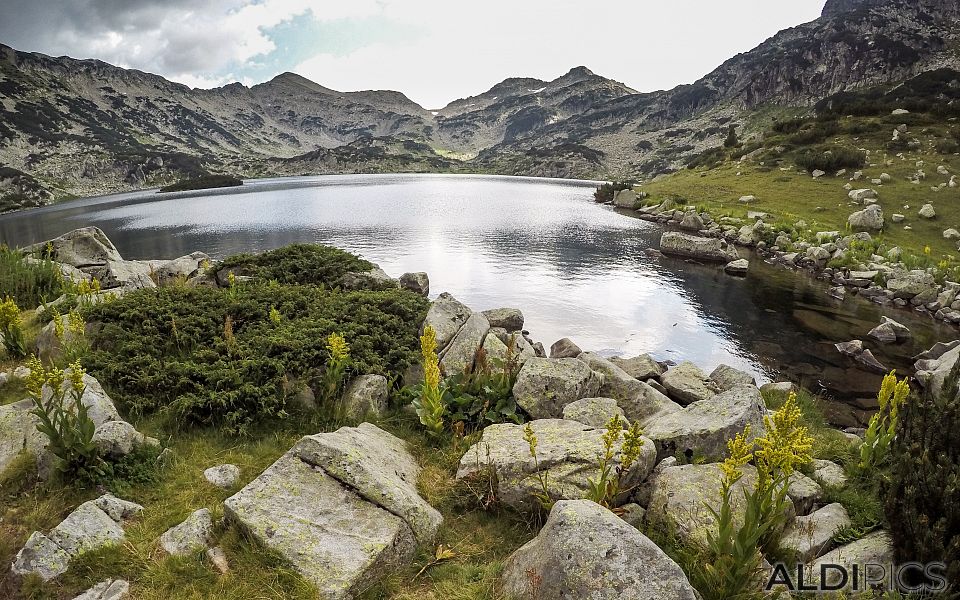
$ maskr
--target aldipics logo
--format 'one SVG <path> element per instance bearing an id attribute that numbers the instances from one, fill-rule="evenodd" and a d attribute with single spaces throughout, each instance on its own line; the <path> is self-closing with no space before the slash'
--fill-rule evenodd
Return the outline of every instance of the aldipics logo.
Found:
<path id="1" fill-rule="evenodd" d="M 797 564 L 793 568 L 781 563 L 774 565 L 766 585 L 766 591 L 776 590 L 795 592 L 862 592 L 874 590 L 896 590 L 906 593 L 933 593 L 942 592 L 947 589 L 946 564 L 937 562 L 927 563 L 911 562 L 897 565 L 875 563 L 851 564 L 838 564 L 822 563 L 813 565 Z"/>

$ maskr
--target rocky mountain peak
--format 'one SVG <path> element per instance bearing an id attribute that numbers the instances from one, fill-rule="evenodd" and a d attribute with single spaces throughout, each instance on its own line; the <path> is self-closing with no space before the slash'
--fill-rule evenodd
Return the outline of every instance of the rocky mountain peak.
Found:
<path id="1" fill-rule="evenodd" d="M 822 12 L 822 17 L 832 17 L 858 9 L 867 7 L 876 3 L 876 0 L 827 0 Z"/>

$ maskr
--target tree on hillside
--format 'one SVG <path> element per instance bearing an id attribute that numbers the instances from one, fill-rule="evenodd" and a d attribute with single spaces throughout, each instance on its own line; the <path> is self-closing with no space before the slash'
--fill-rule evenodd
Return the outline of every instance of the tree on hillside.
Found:
<path id="1" fill-rule="evenodd" d="M 739 145 L 739 139 L 736 133 L 736 125 L 729 125 L 727 137 L 724 143 L 724 148 L 731 148 L 735 147 Z"/>

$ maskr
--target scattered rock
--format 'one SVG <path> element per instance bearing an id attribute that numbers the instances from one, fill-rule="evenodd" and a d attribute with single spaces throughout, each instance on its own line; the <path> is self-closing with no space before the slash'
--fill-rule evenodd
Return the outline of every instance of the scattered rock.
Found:
<path id="1" fill-rule="evenodd" d="M 878 196 L 876 191 L 872 189 L 853 189 L 848 194 L 849 198 L 854 201 L 861 204 L 868 199 L 876 199 Z"/>
<path id="2" fill-rule="evenodd" d="M 519 372 L 513 390 L 517 404 L 535 419 L 554 418 L 561 416 L 564 408 L 567 404 L 583 398 L 596 397 L 601 385 L 600 377 L 583 361 L 573 358 L 550 359 L 535 357 L 527 360 Z"/>
<path id="3" fill-rule="evenodd" d="M 926 203 L 921 208 L 918 214 L 922 217 L 928 219 L 932 219 L 936 217 L 936 212 L 932 204 Z"/>
<path id="4" fill-rule="evenodd" d="M 206 552 L 206 557 L 218 572 L 222 574 L 225 574 L 229 572 L 229 563 L 225 553 L 221 547 L 217 546 L 218 547 L 209 548 Z"/>
<path id="5" fill-rule="evenodd" d="M 889 534 L 885 531 L 875 531 L 858 540 L 835 549 L 820 557 L 813 565 L 811 570 L 815 581 L 819 579 L 820 566 L 825 564 L 845 566 L 849 569 L 853 565 L 873 564 L 882 565 L 887 569 L 892 568 L 895 564 L 892 540 Z M 832 569 L 826 583 L 836 586 L 838 573 Z"/>
<path id="6" fill-rule="evenodd" d="M 400 276 L 399 281 L 400 287 L 418 294 L 425 297 L 429 296 L 429 275 L 425 272 L 414 272 L 410 273 L 405 273 Z"/>
<path id="7" fill-rule="evenodd" d="M 582 350 L 573 342 L 568 338 L 563 338 L 551 344 L 550 353 L 550 359 L 569 358 L 575 358 L 581 354 Z"/>
<path id="8" fill-rule="evenodd" d="M 615 196 L 613 202 L 616 207 L 632 209 L 636 207 L 638 200 L 637 194 L 631 189 L 625 189 L 619 191 Z"/>
<path id="9" fill-rule="evenodd" d="M 892 327 L 886 324 L 881 324 L 871 330 L 867 335 L 875 339 L 881 343 L 888 344 L 897 342 L 897 337 Z"/>
<path id="10" fill-rule="evenodd" d="M 174 259 L 164 263 L 154 271 L 153 275 L 157 284 L 162 287 L 170 285 L 178 281 L 185 281 L 201 274 L 200 272 L 205 264 L 210 264 L 211 260 L 209 256 L 202 252 L 194 252 L 194 253 Z"/>
<path id="11" fill-rule="evenodd" d="M 791 382 L 771 382 L 762 385 L 760 388 L 761 394 L 767 394 L 771 393 L 776 394 L 787 394 L 796 391 L 796 386 Z"/>
<path id="12" fill-rule="evenodd" d="M 524 323 L 524 317 L 521 311 L 515 308 L 498 308 L 496 309 L 487 310 L 482 313 L 487 319 L 491 328 L 495 327 L 504 329 L 508 332 L 522 331 Z"/>
<path id="13" fill-rule="evenodd" d="M 240 470 L 238 466 L 231 464 L 225 464 L 217 466 L 211 467 L 205 470 L 203 474 L 206 480 L 213 485 L 223 489 L 229 489 L 233 487 L 239 479 L 240 475 Z"/>
<path id="14" fill-rule="evenodd" d="M 943 238 L 951 241 L 960 239 L 960 232 L 953 228 L 950 228 L 943 231 Z"/>
<path id="15" fill-rule="evenodd" d="M 789 479 L 787 495 L 793 502 L 796 514 L 803 515 L 810 513 L 814 506 L 823 497 L 823 489 L 813 480 L 799 472 L 794 472 Z"/>
<path id="16" fill-rule="evenodd" d="M 75 600 L 121 600 L 129 596 L 129 583 L 124 580 L 113 580 L 109 579 L 97 584 L 73 599 Z"/>
<path id="17" fill-rule="evenodd" d="M 160 445 L 156 440 L 146 437 L 127 422 L 121 420 L 106 422 L 97 427 L 92 440 L 102 454 L 115 458 L 123 457 L 132 452 L 139 446 L 148 443 L 152 445 Z"/>
<path id="18" fill-rule="evenodd" d="M 749 261 L 746 259 L 737 259 L 726 264 L 724 268 L 725 272 L 732 275 L 746 275 L 749 268 Z"/>
<path id="19" fill-rule="evenodd" d="M 350 418 L 361 419 L 367 416 L 379 416 L 386 412 L 389 394 L 389 383 L 384 376 L 376 374 L 368 374 L 356 377 L 345 390 L 342 401 L 345 414 Z"/>
<path id="20" fill-rule="evenodd" d="M 841 466 L 833 462 L 827 460 L 815 459 L 812 464 L 813 468 L 813 478 L 821 483 L 822 485 L 836 487 L 841 487 L 846 484 L 847 478 L 845 471 Z"/>
<path id="21" fill-rule="evenodd" d="M 629 358 L 612 357 L 609 361 L 619 367 L 630 376 L 640 380 L 646 380 L 658 377 L 663 373 L 663 369 L 659 363 L 648 354 L 643 354 L 635 357 Z"/>
<path id="22" fill-rule="evenodd" d="M 563 419 L 578 422 L 596 428 L 605 428 L 608 422 L 616 415 L 620 415 L 626 427 L 628 423 L 623 411 L 618 405 L 616 400 L 611 398 L 584 398 L 566 405 L 563 410 Z"/>
<path id="23" fill-rule="evenodd" d="M 212 541 L 213 523 L 210 511 L 205 508 L 196 511 L 181 523 L 167 530 L 160 538 L 160 544 L 164 551 L 173 556 L 184 556 L 207 548 Z"/>
<path id="24" fill-rule="evenodd" d="M 839 528 L 851 526 L 852 522 L 845 508 L 840 503 L 832 503 L 806 516 L 797 517 L 785 530 L 780 541 L 780 547 L 795 552 L 799 561 L 809 562 L 822 556 L 836 545 L 832 537 Z"/>
<path id="25" fill-rule="evenodd" d="M 666 371 L 661 377 L 661 382 L 668 392 L 669 396 L 682 405 L 688 404 L 709 398 L 717 392 L 717 386 L 695 365 L 687 360 L 679 365 Z"/>
<path id="26" fill-rule="evenodd" d="M 883 212 L 879 205 L 871 205 L 863 210 L 852 213 L 848 218 L 848 222 L 851 228 L 858 230 L 873 230 L 878 231 L 883 229 L 884 223 L 884 219 Z"/>
<path id="27" fill-rule="evenodd" d="M 679 566 L 648 538 L 608 510 L 590 501 L 573 500 L 556 503 L 543 527 L 537 536 L 512 554 L 505 562 L 502 580 L 504 592 L 512 598 L 535 597 L 539 600 L 561 600 L 579 598 L 597 600 L 660 600 L 666 598 L 681 600 L 695 600 L 699 597 Z M 531 573 L 537 579 L 536 592 L 531 596 Z"/>
<path id="28" fill-rule="evenodd" d="M 647 384 L 632 377 L 611 361 L 592 353 L 582 353 L 578 358 L 588 364 L 590 368 L 602 378 L 598 394 L 603 397 L 608 397 L 616 400 L 629 420 L 638 422 L 642 426 L 657 415 L 678 410 L 680 407 L 665 396 L 653 389 Z"/>
<path id="29" fill-rule="evenodd" d="M 747 195 L 739 197 L 739 202 L 745 204 L 751 204 L 757 202 L 757 200 L 756 196 L 752 195 Z"/>
<path id="30" fill-rule="evenodd" d="M 708 377 L 714 383 L 721 392 L 727 391 L 739 385 L 747 385 L 756 386 L 755 378 L 751 375 L 745 372 L 724 364 L 720 364 Z"/>

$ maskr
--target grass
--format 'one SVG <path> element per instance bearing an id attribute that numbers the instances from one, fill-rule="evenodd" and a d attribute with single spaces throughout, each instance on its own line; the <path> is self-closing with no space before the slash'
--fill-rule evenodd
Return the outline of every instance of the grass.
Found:
<path id="1" fill-rule="evenodd" d="M 0 299 L 8 297 L 13 298 L 21 309 L 33 309 L 45 301 L 51 301 L 57 298 L 63 291 L 63 279 L 58 268 L 51 261 L 29 262 L 17 251 L 4 246 L 0 246 Z"/>

